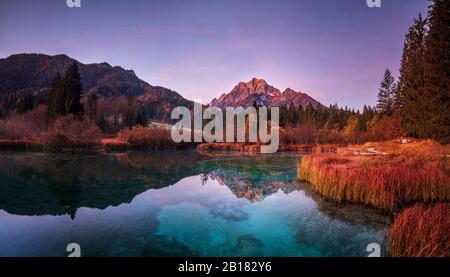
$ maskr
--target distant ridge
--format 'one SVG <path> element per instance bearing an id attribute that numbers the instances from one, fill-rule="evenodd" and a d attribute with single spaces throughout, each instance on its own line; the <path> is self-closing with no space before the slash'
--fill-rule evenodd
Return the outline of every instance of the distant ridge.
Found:
<path id="1" fill-rule="evenodd" d="M 149 117 L 153 119 L 168 122 L 170 118 L 170 114 L 173 108 L 180 106 L 192 107 L 192 102 L 184 98 L 176 92 L 166 88 L 157 86 L 153 86 L 138 78 L 135 74 L 133 70 L 126 70 L 119 66 L 112 66 L 105 62 L 96 64 L 84 64 L 66 55 L 56 55 L 52 56 L 43 54 L 16 54 L 0 60 L 0 96 L 7 96 L 10 98 L 16 98 L 25 93 L 30 93 L 34 95 L 46 94 L 49 90 L 53 79 L 57 73 L 63 74 L 70 64 L 76 62 L 79 68 L 82 79 L 84 92 L 85 94 L 96 93 L 101 97 L 136 96 L 138 102 L 143 105 L 146 110 Z M 4 100 L 2 105 L 7 105 L 15 102 L 10 99 L 6 104 Z"/>

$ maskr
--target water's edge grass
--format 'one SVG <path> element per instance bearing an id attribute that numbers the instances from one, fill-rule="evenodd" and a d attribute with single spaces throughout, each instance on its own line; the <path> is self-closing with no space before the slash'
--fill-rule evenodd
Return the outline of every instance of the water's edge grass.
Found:
<path id="1" fill-rule="evenodd" d="M 339 203 L 348 202 L 367 205 L 386 211 L 394 217 L 394 221 L 388 235 L 388 250 L 390 256 L 450 256 L 450 211 L 450 159 L 448 159 L 448 146 L 443 146 L 433 141 L 419 141 L 403 145 L 390 142 L 376 144 L 372 143 L 354 148 L 337 150 L 337 154 L 315 154 L 303 157 L 298 166 L 297 175 L 298 180 L 309 182 L 315 191 L 326 198 Z M 374 146 L 379 150 L 375 151 Z"/>

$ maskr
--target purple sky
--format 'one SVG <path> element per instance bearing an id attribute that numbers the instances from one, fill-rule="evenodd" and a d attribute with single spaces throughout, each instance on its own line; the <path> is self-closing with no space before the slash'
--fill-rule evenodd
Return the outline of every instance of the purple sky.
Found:
<path id="1" fill-rule="evenodd" d="M 68 8 L 65 0 L 0 0 L 0 57 L 6 57 L 14 53 L 35 52 L 50 54 L 66 54 L 84 63 L 106 62 L 134 70 L 139 77 L 153 85 L 160 85 L 177 91 L 187 98 L 207 102 L 225 92 L 229 92 L 239 81 L 247 81 L 254 77 L 262 78 L 282 91 L 288 87 L 305 92 L 327 105 L 336 102 L 340 105 L 359 108 L 364 104 L 375 105 L 378 87 L 385 69 L 389 67 L 397 75 L 405 32 L 419 12 L 425 13 L 429 2 L 425 0 L 382 0 L 382 8 L 368 8 L 365 0 L 282 0 L 278 1 L 250 0 L 204 0 L 200 1 L 180 0 L 168 0 L 155 1 L 145 0 L 82 0 L 82 8 Z"/>

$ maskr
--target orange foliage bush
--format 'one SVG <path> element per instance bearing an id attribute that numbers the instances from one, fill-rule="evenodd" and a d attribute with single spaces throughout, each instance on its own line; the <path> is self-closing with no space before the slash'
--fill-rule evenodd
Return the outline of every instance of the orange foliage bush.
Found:
<path id="1" fill-rule="evenodd" d="M 140 125 L 136 125 L 131 129 L 124 129 L 117 135 L 120 140 L 128 142 L 131 146 L 135 148 L 146 149 L 154 149 L 175 148 L 180 147 L 183 145 L 174 143 L 171 137 L 170 131 L 162 129 L 144 127 Z"/>
<path id="2" fill-rule="evenodd" d="M 440 203 L 432 207 L 427 207 L 422 205 L 418 205 L 404 210 L 396 217 L 390 231 L 389 242 L 389 255 L 397 257 L 450 257 L 450 203 Z"/>
<path id="3" fill-rule="evenodd" d="M 46 108 L 43 104 L 34 109 L 27 112 L 23 114 L 14 114 L 8 118 L 0 121 L 0 139 L 25 140 L 39 142 L 42 140 L 42 136 L 46 129 Z"/>
<path id="4" fill-rule="evenodd" d="M 402 127 L 402 123 L 401 123 L 400 119 L 392 117 L 387 117 L 379 118 L 375 117 L 369 125 L 369 129 L 368 134 L 370 140 L 377 140 L 375 141 L 388 140 L 405 136 L 405 133 Z"/>
<path id="5" fill-rule="evenodd" d="M 81 120 L 73 115 L 69 115 L 58 118 L 49 129 L 45 135 L 44 142 L 45 146 L 52 150 L 77 149 L 89 149 L 98 147 L 100 143 L 101 133 L 100 129 L 90 120 Z"/>
<path id="6" fill-rule="evenodd" d="M 316 129 L 312 128 L 304 127 L 301 127 L 297 128 L 287 128 L 280 130 L 280 143 L 283 144 L 314 144 L 316 140 L 317 132 L 316 134 Z"/>
<path id="7" fill-rule="evenodd" d="M 280 144 L 304 145 L 325 144 L 339 144 L 346 143 L 348 139 L 341 134 L 338 130 L 332 129 L 321 129 L 306 127 L 302 127 L 294 128 L 289 127 L 280 129 Z"/>
<path id="8" fill-rule="evenodd" d="M 348 141 L 346 139 L 338 130 L 334 129 L 322 129 L 317 132 L 316 141 L 316 143 L 321 145 L 326 144 L 340 144 L 345 143 Z"/>

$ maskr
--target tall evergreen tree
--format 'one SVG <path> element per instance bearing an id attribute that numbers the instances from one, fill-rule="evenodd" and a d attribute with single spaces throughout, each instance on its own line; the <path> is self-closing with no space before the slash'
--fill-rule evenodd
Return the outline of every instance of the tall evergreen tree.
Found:
<path id="1" fill-rule="evenodd" d="M 428 17 L 429 31 L 425 41 L 424 65 L 425 71 L 424 77 L 427 103 L 428 105 L 425 110 L 425 115 L 426 127 L 418 134 L 422 137 L 428 137 L 450 141 L 450 1 L 446 0 L 433 0 L 428 12 Z"/>
<path id="2" fill-rule="evenodd" d="M 81 115 L 83 110 L 82 105 L 80 101 L 81 100 L 82 88 L 81 76 L 79 72 L 78 68 L 75 62 L 70 65 L 63 79 L 64 93 L 65 114 L 70 114 Z"/>
<path id="3" fill-rule="evenodd" d="M 47 109 L 47 117 L 49 121 L 52 121 L 63 114 L 63 98 L 62 100 L 63 92 L 63 83 L 61 75 L 58 72 L 52 82 L 52 88 L 49 95 Z"/>
<path id="4" fill-rule="evenodd" d="M 400 71 L 398 90 L 398 105 L 400 108 L 400 114 L 404 128 L 408 135 L 417 137 L 422 136 L 427 126 L 425 114 L 426 110 L 429 105 L 425 89 L 425 83 L 424 76 L 425 72 L 424 67 L 425 40 L 427 33 L 427 20 L 423 18 L 421 14 L 419 14 L 405 36 L 405 40 Z"/>
<path id="5" fill-rule="evenodd" d="M 359 122 L 359 130 L 362 131 L 367 131 L 367 127 L 369 121 L 370 122 L 374 116 L 374 114 L 371 107 L 366 105 L 364 105 L 362 114 L 361 114 Z"/>
<path id="6" fill-rule="evenodd" d="M 325 127 L 325 128 L 329 129 L 333 129 L 335 128 L 337 124 L 336 125 L 337 120 L 336 117 L 336 113 L 332 106 L 330 104 L 329 111 L 329 115 L 326 122 Z"/>
<path id="7" fill-rule="evenodd" d="M 407 43 L 406 38 L 403 47 L 403 49 L 401 61 L 399 72 L 399 79 L 396 85 L 396 88 L 394 100 L 394 109 L 396 114 L 399 115 L 401 112 L 405 104 L 405 95 L 404 95 L 407 69 L 407 59 L 408 57 L 406 56 L 409 45 Z"/>
<path id="8" fill-rule="evenodd" d="M 82 88 L 81 77 L 77 66 L 75 62 L 71 65 L 70 65 L 63 78 L 58 72 L 52 83 L 52 87 L 51 91 L 49 95 L 47 112 L 47 116 L 49 120 L 53 120 L 60 116 L 70 114 L 81 115 L 83 111 L 82 103 L 80 102 L 81 98 Z"/>
<path id="9" fill-rule="evenodd" d="M 384 77 L 381 83 L 378 95 L 377 103 L 377 107 L 378 111 L 381 115 L 392 115 L 394 108 L 395 79 L 394 78 L 391 72 L 388 68 L 385 72 Z"/>

